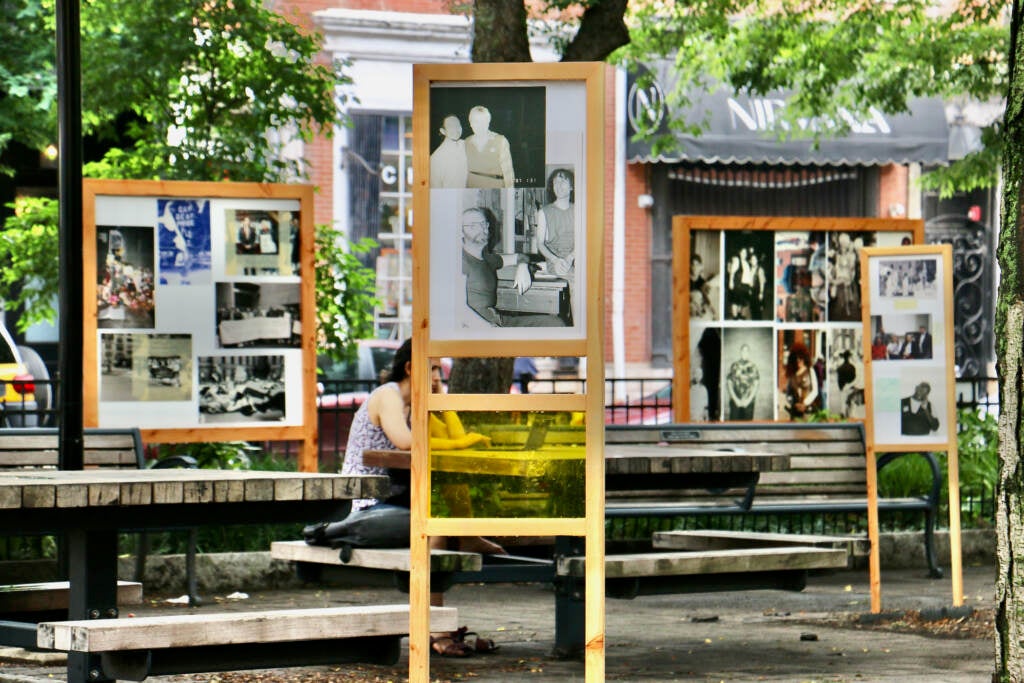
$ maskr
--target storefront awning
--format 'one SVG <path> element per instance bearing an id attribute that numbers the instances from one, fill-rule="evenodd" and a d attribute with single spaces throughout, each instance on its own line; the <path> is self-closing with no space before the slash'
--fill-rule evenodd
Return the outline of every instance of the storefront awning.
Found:
<path id="1" fill-rule="evenodd" d="M 654 153 L 651 141 L 633 141 L 637 122 L 642 120 L 656 126 L 657 134 L 667 134 L 669 115 L 665 93 L 671 91 L 672 64 L 666 63 L 655 67 L 655 82 L 641 89 L 631 73 L 628 80 L 627 115 L 627 159 L 631 162 L 663 162 L 692 161 L 739 164 L 750 163 L 780 164 L 871 165 L 894 163 L 948 164 L 948 127 L 942 101 L 937 98 L 917 98 L 909 101 L 910 113 L 892 115 L 873 109 L 858 117 L 847 111 L 839 114 L 850 129 L 840 137 L 830 137 L 828 131 L 835 123 L 823 117 L 804 120 L 789 127 L 793 134 L 780 136 L 786 129 L 777 114 L 785 107 L 789 92 L 779 92 L 755 96 L 733 92 L 726 88 L 691 94 L 692 105 L 672 116 L 691 125 L 705 124 L 701 135 L 675 133 L 676 147 L 661 153 Z M 816 146 L 812 132 L 816 129 L 823 131 Z"/>

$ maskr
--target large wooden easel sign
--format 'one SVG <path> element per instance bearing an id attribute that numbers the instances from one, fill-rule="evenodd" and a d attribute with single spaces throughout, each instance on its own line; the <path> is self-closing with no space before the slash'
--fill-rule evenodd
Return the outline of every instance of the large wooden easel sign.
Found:
<path id="1" fill-rule="evenodd" d="M 86 180 L 83 185 L 84 424 L 93 427 L 140 427 L 145 441 L 161 443 L 250 439 L 301 440 L 300 469 L 316 472 L 315 370 L 312 193 L 311 186 L 228 183 Z"/>
<path id="2" fill-rule="evenodd" d="M 603 289 L 603 123 L 605 66 L 597 63 L 418 65 L 414 67 L 413 143 L 415 239 L 413 243 L 413 337 L 410 682 L 429 681 L 429 536 L 574 536 L 586 538 L 586 680 L 599 682 L 604 676 L 604 628 Z M 520 356 L 585 356 L 587 393 L 550 395 L 429 393 L 431 358 L 513 358 Z"/>
<path id="3" fill-rule="evenodd" d="M 923 220 L 832 217 L 694 216 L 673 217 L 673 401 L 676 422 L 802 420 L 822 410 L 854 421 L 864 418 L 864 364 L 862 354 L 861 295 L 858 254 L 865 248 L 920 243 L 923 239 Z"/>
<path id="4" fill-rule="evenodd" d="M 860 264 L 864 303 L 862 323 L 865 331 L 863 351 L 866 362 L 866 431 L 868 462 L 869 532 L 871 543 L 872 610 L 880 611 L 876 454 L 889 452 L 944 451 L 947 457 L 950 521 L 949 519 L 953 604 L 959 606 L 963 602 L 956 409 L 955 400 L 952 258 L 952 245 L 931 245 L 863 249 Z"/>

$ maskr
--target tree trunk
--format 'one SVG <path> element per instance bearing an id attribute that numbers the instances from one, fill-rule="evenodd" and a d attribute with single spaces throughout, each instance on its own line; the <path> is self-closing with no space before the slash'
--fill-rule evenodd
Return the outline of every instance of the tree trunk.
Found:
<path id="1" fill-rule="evenodd" d="M 1004 184 L 1000 241 L 998 250 L 1001 278 L 996 318 L 996 330 L 1000 404 L 999 429 L 1000 473 L 997 488 L 998 505 L 996 518 L 998 571 L 996 589 L 996 663 L 993 681 L 1024 681 L 1024 514 L 1022 492 L 1024 474 L 1021 470 L 1022 417 L 1021 390 L 1024 385 L 1024 279 L 1019 271 L 1024 261 L 1024 232 L 1022 226 L 1024 155 L 1024 23 L 1019 0 L 1015 0 L 1012 11 L 1009 91 L 1005 116 L 1006 150 L 1003 163 Z"/>
<path id="2" fill-rule="evenodd" d="M 471 58 L 473 62 L 532 62 L 527 35 L 526 10 L 523 0 L 477 0 L 474 4 L 473 39 Z"/>

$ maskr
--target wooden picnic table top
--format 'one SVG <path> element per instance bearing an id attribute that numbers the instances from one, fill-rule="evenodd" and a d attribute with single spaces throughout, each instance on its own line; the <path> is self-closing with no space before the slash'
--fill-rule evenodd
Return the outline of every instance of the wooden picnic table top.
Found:
<path id="1" fill-rule="evenodd" d="M 606 474 L 636 474 L 669 473 L 677 474 L 742 473 L 785 470 L 789 468 L 789 456 L 759 451 L 725 451 L 687 444 L 658 445 L 654 444 L 606 444 L 605 449 L 605 462 Z M 585 450 L 577 446 L 551 446 L 533 450 L 490 450 L 486 449 L 432 450 L 433 468 L 438 471 L 517 476 L 537 476 L 552 463 L 576 460 L 583 462 Z M 362 456 L 364 465 L 397 469 L 409 469 L 411 460 L 410 450 L 365 450 Z"/>

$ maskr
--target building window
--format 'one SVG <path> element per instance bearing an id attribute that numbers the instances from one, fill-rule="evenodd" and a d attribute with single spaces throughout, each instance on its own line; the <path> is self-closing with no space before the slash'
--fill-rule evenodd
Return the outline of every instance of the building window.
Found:
<path id="1" fill-rule="evenodd" d="M 354 114 L 350 136 L 351 144 L 345 155 L 350 195 L 350 237 L 355 240 L 370 236 L 378 245 L 378 249 L 365 257 L 364 264 L 375 270 L 377 295 L 381 302 L 374 315 L 375 332 L 378 337 L 401 339 L 411 336 L 412 276 L 411 242 L 412 220 L 412 123 L 410 115 Z"/>

